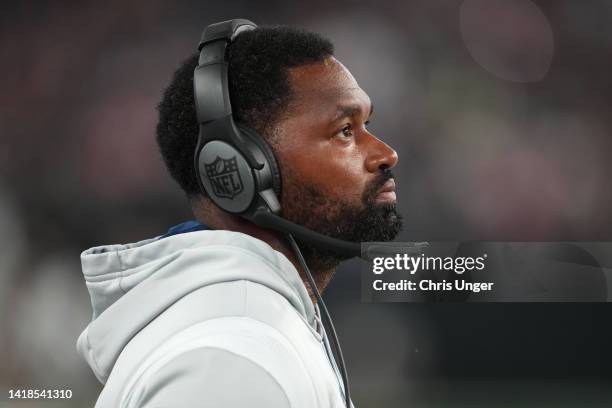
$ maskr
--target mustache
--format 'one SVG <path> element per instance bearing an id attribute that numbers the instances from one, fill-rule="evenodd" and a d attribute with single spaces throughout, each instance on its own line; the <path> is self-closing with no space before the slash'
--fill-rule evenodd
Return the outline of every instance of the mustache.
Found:
<path id="1" fill-rule="evenodd" d="M 364 203 L 369 203 L 373 202 L 376 197 L 378 192 L 384 185 L 388 180 L 396 177 L 390 169 L 382 169 L 375 180 L 370 184 L 366 190 L 363 195 L 363 199 Z"/>

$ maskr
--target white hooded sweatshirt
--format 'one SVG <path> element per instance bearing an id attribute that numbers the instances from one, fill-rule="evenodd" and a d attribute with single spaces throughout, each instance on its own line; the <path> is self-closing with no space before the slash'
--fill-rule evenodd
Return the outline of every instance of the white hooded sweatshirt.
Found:
<path id="1" fill-rule="evenodd" d="M 95 408 L 222 407 L 310 408 L 321 407 L 344 407 L 342 383 L 318 315 L 294 266 L 285 256 L 262 241 L 241 233 L 217 230 L 201 230 L 150 239 L 132 244 L 95 247 L 81 254 L 83 271 L 93 308 L 93 319 L 77 340 L 77 348 L 104 386 Z"/>

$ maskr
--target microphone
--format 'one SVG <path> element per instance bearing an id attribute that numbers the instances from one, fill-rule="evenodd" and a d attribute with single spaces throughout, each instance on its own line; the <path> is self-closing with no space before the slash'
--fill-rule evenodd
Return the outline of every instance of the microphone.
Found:
<path id="1" fill-rule="evenodd" d="M 353 242 L 336 239 L 309 229 L 303 226 L 296 224 L 266 210 L 256 210 L 251 219 L 256 225 L 260 227 L 277 231 L 283 233 L 289 233 L 303 241 L 323 250 L 332 250 L 338 254 L 350 257 L 361 257 L 361 244 Z"/>

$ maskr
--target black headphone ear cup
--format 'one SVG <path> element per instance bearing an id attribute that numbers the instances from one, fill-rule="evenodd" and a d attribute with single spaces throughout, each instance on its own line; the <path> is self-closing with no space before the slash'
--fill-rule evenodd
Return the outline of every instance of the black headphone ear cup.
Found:
<path id="1" fill-rule="evenodd" d="M 205 144 L 199 151 L 196 164 L 198 168 L 199 179 L 205 192 L 220 208 L 231 213 L 241 213 L 249 208 L 256 194 L 256 182 L 249 164 L 240 151 L 233 146 L 224 141 L 214 140 Z"/>
<path id="2" fill-rule="evenodd" d="M 277 163 L 274 153 L 268 143 L 254 130 L 242 124 L 236 124 L 240 131 L 244 134 L 258 146 L 264 155 L 267 161 L 270 165 L 270 170 L 272 177 L 273 189 L 277 196 L 280 197 L 281 189 L 281 180 L 280 169 Z"/>

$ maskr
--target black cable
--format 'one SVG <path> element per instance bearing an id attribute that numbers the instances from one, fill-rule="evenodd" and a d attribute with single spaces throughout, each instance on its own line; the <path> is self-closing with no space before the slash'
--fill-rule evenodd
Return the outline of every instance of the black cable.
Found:
<path id="1" fill-rule="evenodd" d="M 340 369 L 344 388 L 345 398 L 345 403 L 347 408 L 351 408 L 348 378 L 342 353 L 335 328 L 333 322 L 326 306 L 318 290 L 311 273 L 297 243 L 291 233 L 287 233 L 287 237 L 302 267 L 306 273 L 311 288 L 314 293 L 320 308 L 323 312 L 325 319 L 322 319 L 328 333 L 331 333 L 332 337 L 332 343 L 339 361 Z"/>

